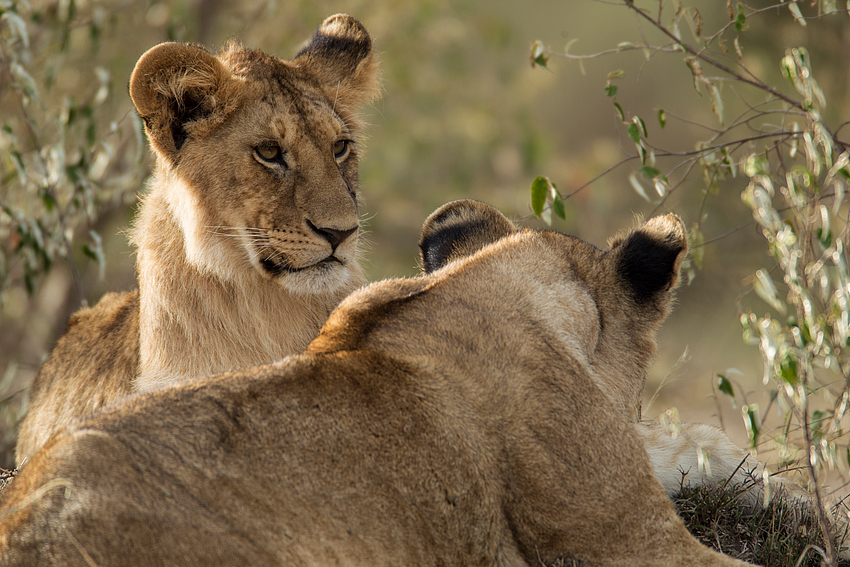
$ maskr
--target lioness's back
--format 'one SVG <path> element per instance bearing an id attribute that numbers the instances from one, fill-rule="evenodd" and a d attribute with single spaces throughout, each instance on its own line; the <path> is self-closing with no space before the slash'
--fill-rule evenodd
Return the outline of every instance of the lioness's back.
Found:
<path id="1" fill-rule="evenodd" d="M 137 375 L 139 366 L 139 291 L 120 293 L 108 293 L 93 307 L 80 309 L 70 318 L 67 330 L 59 340 L 42 367 L 31 388 L 32 395 L 28 411 L 21 424 L 16 454 L 16 461 L 19 465 L 23 459 L 47 441 L 48 433 L 64 428 L 78 416 L 84 416 L 132 392 L 132 382 L 124 377 Z"/>

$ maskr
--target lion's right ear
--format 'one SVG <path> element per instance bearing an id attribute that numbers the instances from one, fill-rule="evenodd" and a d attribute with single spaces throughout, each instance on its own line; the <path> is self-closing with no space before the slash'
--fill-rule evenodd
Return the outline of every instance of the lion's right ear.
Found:
<path id="1" fill-rule="evenodd" d="M 419 244 L 422 269 L 427 273 L 437 270 L 453 260 L 471 255 L 487 245 L 517 231 L 514 225 L 496 209 L 484 203 L 471 200 L 457 200 L 444 205 L 429 216 L 424 223 Z"/>
<path id="2" fill-rule="evenodd" d="M 131 98 L 140 116 L 144 121 L 149 139 L 154 149 L 165 157 L 172 163 L 176 163 L 178 153 L 189 136 L 191 124 L 219 115 L 215 122 L 223 122 L 225 113 L 222 104 L 228 98 L 221 92 L 232 79 L 229 70 L 215 57 L 197 45 L 170 42 L 157 45 L 149 50 L 139 59 L 131 76 L 129 89 Z"/>
<path id="3" fill-rule="evenodd" d="M 631 231 L 617 236 L 610 242 L 611 256 L 615 269 L 626 288 L 638 304 L 648 304 L 667 294 L 668 296 L 679 283 L 679 272 L 681 265 L 688 253 L 687 231 L 683 221 L 674 214 L 666 214 L 651 219 Z"/>

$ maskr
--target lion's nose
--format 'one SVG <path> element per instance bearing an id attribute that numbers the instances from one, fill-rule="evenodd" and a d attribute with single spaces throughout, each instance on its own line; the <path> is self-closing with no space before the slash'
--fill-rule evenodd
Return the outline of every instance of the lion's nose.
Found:
<path id="1" fill-rule="evenodd" d="M 334 251 L 335 251 L 338 246 L 357 230 L 356 226 L 350 229 L 340 230 L 324 227 L 318 227 L 308 220 L 307 221 L 309 228 L 327 240 Z"/>

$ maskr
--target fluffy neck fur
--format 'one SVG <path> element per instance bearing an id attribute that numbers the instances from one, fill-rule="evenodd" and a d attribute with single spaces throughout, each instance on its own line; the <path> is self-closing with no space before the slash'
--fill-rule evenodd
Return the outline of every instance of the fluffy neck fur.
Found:
<path id="1" fill-rule="evenodd" d="M 261 274 L 246 261 L 242 261 L 235 241 L 224 243 L 235 257 L 221 260 L 245 265 L 238 277 L 223 279 L 217 271 L 198 269 L 187 256 L 185 236 L 175 210 L 168 203 L 169 178 L 160 171 L 153 182 L 149 196 L 144 199 L 130 239 L 137 248 L 137 267 L 140 290 L 140 370 L 134 388 L 139 390 L 205 375 L 267 363 L 304 350 L 340 300 L 366 281 L 358 265 L 349 266 L 350 274 L 344 285 L 332 291 L 313 294 L 297 294 Z"/>

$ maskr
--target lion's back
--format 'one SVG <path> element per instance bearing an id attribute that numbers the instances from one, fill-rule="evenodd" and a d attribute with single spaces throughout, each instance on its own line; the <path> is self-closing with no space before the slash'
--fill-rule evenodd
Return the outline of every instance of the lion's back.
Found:
<path id="1" fill-rule="evenodd" d="M 78 417 L 86 415 L 132 392 L 133 382 L 126 377 L 138 375 L 139 361 L 139 295 L 137 291 L 107 294 L 93 307 L 80 309 L 70 318 L 68 329 L 60 338 L 31 386 L 28 410 L 20 425 L 16 455 L 18 465 L 40 447 L 57 431 L 62 429 Z"/>

